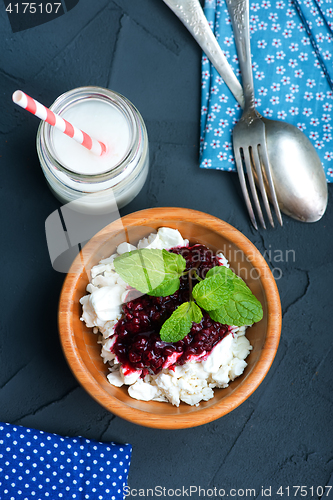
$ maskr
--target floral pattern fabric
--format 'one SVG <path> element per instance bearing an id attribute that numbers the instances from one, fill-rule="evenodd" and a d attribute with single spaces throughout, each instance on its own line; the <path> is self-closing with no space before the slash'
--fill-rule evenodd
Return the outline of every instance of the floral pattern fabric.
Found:
<path id="1" fill-rule="evenodd" d="M 307 135 L 317 151 L 325 171 L 327 182 L 333 182 L 333 139 L 332 122 L 333 92 L 321 68 L 304 27 L 292 2 L 287 0 L 250 0 L 250 26 L 252 61 L 255 91 L 255 103 L 258 110 L 264 117 L 285 121 L 296 126 Z M 232 130 L 242 114 L 241 108 L 219 74 L 203 53 L 202 62 L 202 77 L 200 167 L 205 168 L 236 171 L 232 146 Z M 333 78 L 333 38 L 331 30 L 333 26 L 333 11 L 332 0 L 320 0 L 320 5 L 328 25 L 325 22 L 318 9 L 314 0 L 299 0 L 302 10 L 309 24 L 329 73 Z M 225 0 L 206 0 L 204 10 L 209 23 L 237 77 L 241 79 L 231 22 Z"/>

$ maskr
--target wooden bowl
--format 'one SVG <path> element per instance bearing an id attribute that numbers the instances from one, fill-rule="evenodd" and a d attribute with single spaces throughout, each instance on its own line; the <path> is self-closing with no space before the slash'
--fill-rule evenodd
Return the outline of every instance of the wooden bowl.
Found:
<path id="1" fill-rule="evenodd" d="M 89 241 L 75 260 L 65 280 L 61 294 L 59 309 L 59 327 L 62 346 L 68 362 L 75 376 L 91 396 L 112 413 L 134 423 L 149 427 L 169 429 L 186 428 L 201 425 L 219 418 L 233 410 L 248 398 L 260 384 L 266 375 L 274 359 L 279 343 L 281 328 L 281 308 L 278 290 L 271 272 L 263 257 L 253 244 L 242 234 L 227 223 L 205 213 L 183 208 L 153 208 L 130 214 L 104 228 Z M 262 320 L 246 331 L 253 349 L 247 359 L 248 365 L 243 374 L 224 389 L 216 389 L 214 398 L 197 406 L 190 406 L 182 402 L 178 408 L 169 403 L 136 401 L 129 396 L 125 386 L 118 388 L 110 385 L 106 377 L 109 372 L 100 355 L 100 346 L 97 342 L 97 336 L 80 320 L 81 308 L 79 300 L 86 292 L 89 270 L 102 259 L 114 253 L 117 245 L 126 240 L 133 244 L 161 226 L 171 227 L 179 230 L 184 238 L 190 239 L 190 244 L 202 243 L 214 251 L 222 250 L 229 261 L 231 268 L 242 277 L 262 304 L 264 314 Z"/>

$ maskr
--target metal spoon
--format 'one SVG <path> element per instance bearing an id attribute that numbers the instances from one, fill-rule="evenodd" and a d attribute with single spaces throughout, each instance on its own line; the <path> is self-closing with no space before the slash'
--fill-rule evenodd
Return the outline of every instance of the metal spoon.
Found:
<path id="1" fill-rule="evenodd" d="M 277 197 L 281 211 L 295 219 L 304 222 L 314 222 L 319 220 L 323 215 L 327 207 L 328 193 L 326 178 L 321 162 L 315 149 L 308 138 L 296 127 L 287 123 L 263 118 L 265 124 L 268 155 Z M 244 100 L 240 85 L 211 30 L 200 4 L 199 0 L 163 0 L 183 23 L 193 36 L 222 77 L 240 105 L 244 107 Z M 266 183 L 266 188 L 270 198 L 269 187 Z"/>

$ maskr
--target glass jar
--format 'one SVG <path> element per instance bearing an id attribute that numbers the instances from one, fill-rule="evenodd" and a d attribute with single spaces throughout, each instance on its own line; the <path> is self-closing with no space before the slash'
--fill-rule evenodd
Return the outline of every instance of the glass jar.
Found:
<path id="1" fill-rule="evenodd" d="M 64 204 L 71 203 L 71 208 L 80 212 L 91 213 L 106 213 L 127 205 L 141 190 L 146 180 L 149 167 L 149 152 L 147 131 L 143 120 L 137 109 L 123 96 L 116 92 L 99 87 L 82 87 L 68 91 L 57 98 L 50 108 L 54 113 L 61 115 L 67 110 L 87 100 L 94 100 L 105 105 L 114 107 L 112 111 L 118 110 L 125 119 L 129 130 L 129 138 L 127 150 L 120 160 L 102 173 L 92 174 L 83 173 L 72 170 L 59 159 L 59 155 L 54 144 L 54 134 L 55 128 L 42 120 L 37 133 L 37 150 L 41 167 L 51 191 Z M 83 126 L 79 127 L 84 130 Z"/>

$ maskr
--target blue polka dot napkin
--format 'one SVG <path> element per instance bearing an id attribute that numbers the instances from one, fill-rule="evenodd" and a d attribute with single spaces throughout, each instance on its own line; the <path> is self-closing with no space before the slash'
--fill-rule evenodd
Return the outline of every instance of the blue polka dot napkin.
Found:
<path id="1" fill-rule="evenodd" d="M 0 424 L 0 500 L 8 500 L 50 500 L 61 499 L 68 500 L 72 499 L 79 500 L 87 499 L 92 500 L 123 500 L 129 468 L 132 448 L 129 444 L 103 443 L 86 439 L 81 437 L 72 438 L 7 424 Z"/>
<path id="2" fill-rule="evenodd" d="M 253 66 L 256 104 L 258 110 L 264 117 L 285 121 L 296 126 L 306 134 L 314 146 L 322 162 L 328 182 L 333 182 L 333 154 L 332 121 L 333 92 L 326 78 L 293 2 L 286 0 L 250 0 L 250 26 L 252 61 Z M 200 166 L 206 168 L 235 171 L 232 143 L 232 130 L 242 112 L 237 102 L 220 76 L 204 54 L 202 60 L 202 90 Z M 333 37 L 332 33 L 333 21 L 333 11 L 332 0 L 320 0 L 319 3 L 325 19 L 321 15 L 315 0 L 299 0 L 302 11 L 309 24 L 323 60 L 333 79 Z M 204 11 L 219 43 L 235 73 L 241 81 L 232 27 L 225 0 L 206 0 Z"/>

